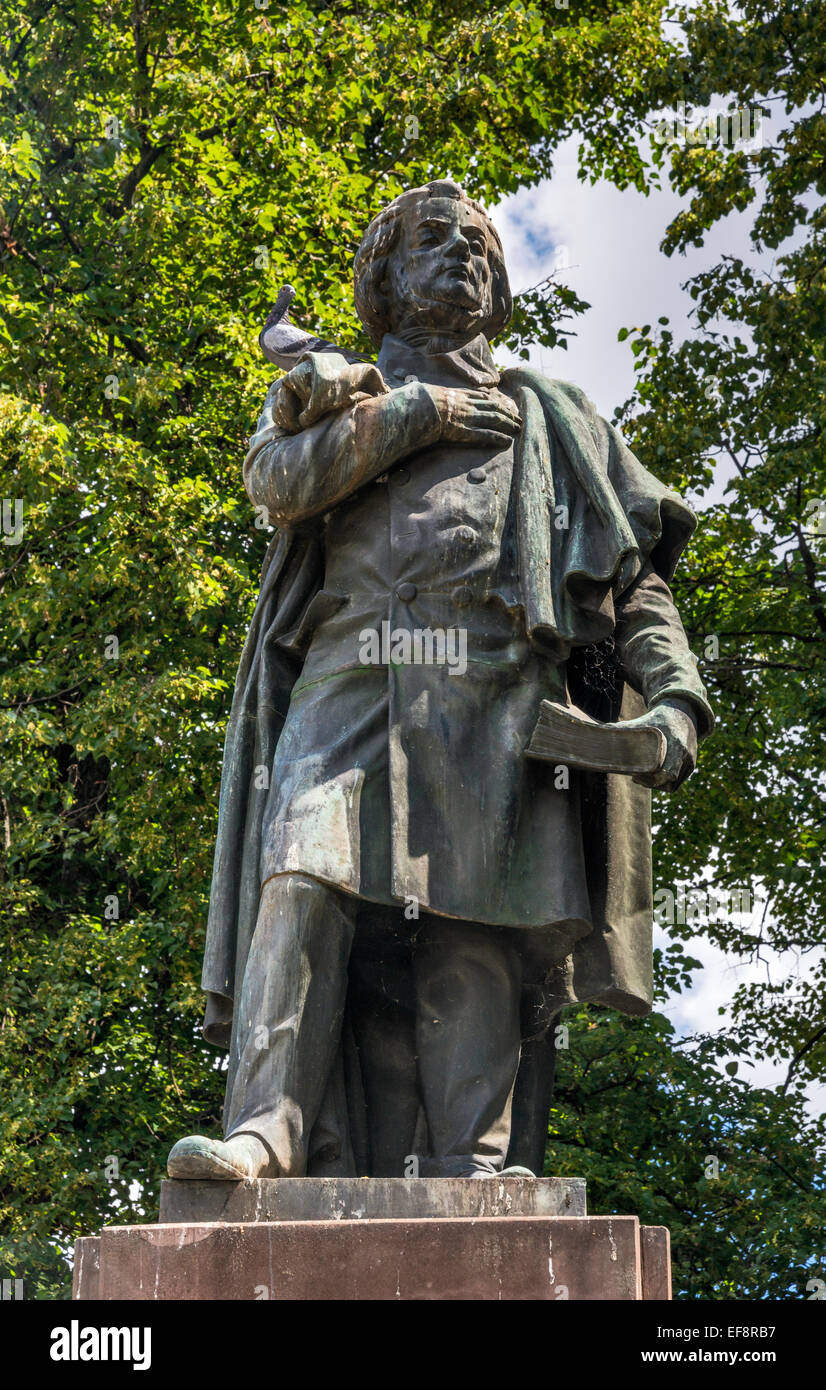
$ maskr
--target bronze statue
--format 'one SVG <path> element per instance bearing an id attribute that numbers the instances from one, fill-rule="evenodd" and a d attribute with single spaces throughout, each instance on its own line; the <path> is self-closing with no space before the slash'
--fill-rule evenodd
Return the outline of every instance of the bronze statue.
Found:
<path id="1" fill-rule="evenodd" d="M 637 1015 L 652 1007 L 650 786 L 673 790 L 689 775 L 713 717 L 667 585 L 696 520 L 682 500 L 646 471 L 578 389 L 523 367 L 498 372 L 488 343 L 508 322 L 512 306 L 500 241 L 484 210 L 452 182 L 436 182 L 399 196 L 370 223 L 355 260 L 355 306 L 379 353 L 374 363 L 302 334 L 284 319 L 288 291 L 261 340 L 288 372 L 271 387 L 243 468 L 247 492 L 279 529 L 264 564 L 260 596 L 241 662 L 227 736 L 203 981 L 208 997 L 205 1036 L 230 1051 L 223 1142 L 194 1135 L 175 1144 L 168 1163 L 174 1177 L 353 1175 L 493 1176 L 514 1166 L 541 1172 L 553 1069 L 553 1025 L 564 1005 L 589 999 Z M 659 732 L 657 767 L 633 778 L 582 759 L 556 762 L 527 755 L 543 701 Z"/>

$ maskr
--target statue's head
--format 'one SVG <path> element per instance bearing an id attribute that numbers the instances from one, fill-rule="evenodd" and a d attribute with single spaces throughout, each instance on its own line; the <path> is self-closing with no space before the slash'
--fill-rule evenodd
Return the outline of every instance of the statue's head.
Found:
<path id="1" fill-rule="evenodd" d="M 404 193 L 382 210 L 370 223 L 354 260 L 355 306 L 370 337 L 378 346 L 385 333 L 419 328 L 468 340 L 482 332 L 490 340 L 506 326 L 513 308 L 500 239 L 485 211 L 454 182 L 440 181 Z"/>

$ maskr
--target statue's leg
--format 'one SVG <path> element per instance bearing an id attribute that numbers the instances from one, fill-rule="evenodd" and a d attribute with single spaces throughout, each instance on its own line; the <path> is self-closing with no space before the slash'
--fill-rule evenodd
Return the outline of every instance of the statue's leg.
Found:
<path id="1" fill-rule="evenodd" d="M 257 923 L 244 974 L 230 1066 L 231 1079 L 224 1110 L 225 1136 L 253 1132 L 268 1146 L 281 1176 L 302 1176 L 306 1170 L 307 1147 L 339 1045 L 347 988 L 347 968 L 353 932 L 356 901 L 302 874 L 284 874 L 272 878 L 263 886 Z"/>
<path id="2" fill-rule="evenodd" d="M 262 889 L 257 922 L 236 1007 L 224 1115 L 225 1142 L 195 1136 L 179 1141 L 169 1156 L 170 1176 L 216 1178 L 305 1175 L 310 1134 L 317 1118 L 340 1042 L 356 901 L 305 875 L 285 874 L 269 879 Z"/>
<path id="3" fill-rule="evenodd" d="M 405 922 L 399 908 L 362 903 L 359 913 L 350 965 L 350 1014 L 360 1062 L 368 1135 L 370 1176 L 415 1176 L 416 1130 L 422 1108 L 418 1084 L 415 1027 L 415 1004 L 411 960 L 411 929 L 416 924 Z"/>
<path id="4" fill-rule="evenodd" d="M 513 1098 L 511 1136 L 507 1163 L 524 1165 L 539 1175 L 543 1172 L 548 1138 L 549 1113 L 552 1105 L 557 1057 L 557 1025 L 561 1016 L 558 999 L 549 984 L 553 979 L 553 971 L 570 951 L 570 935 L 555 928 L 541 929 L 521 929 L 518 934 L 518 944 L 523 966 L 523 980 L 521 1010 L 522 1034 L 522 1051 Z"/>
<path id="5" fill-rule="evenodd" d="M 502 1171 L 510 1139 L 512 1094 L 520 1056 L 520 1014 L 521 960 L 506 930 L 449 919 L 429 918 L 419 928 L 413 954 L 417 999 L 417 1044 L 420 1080 L 430 1139 L 430 1156 L 421 1171 L 432 1176 L 486 1175 Z"/>
<path id="6" fill-rule="evenodd" d="M 523 1041 L 520 1062 L 513 1099 L 511 1135 L 507 1159 L 508 1164 L 524 1165 L 538 1175 L 542 1175 L 548 1138 L 548 1121 L 552 1103 L 557 1053 L 555 1033 L 557 1014 L 548 1028 L 538 1036 Z"/>

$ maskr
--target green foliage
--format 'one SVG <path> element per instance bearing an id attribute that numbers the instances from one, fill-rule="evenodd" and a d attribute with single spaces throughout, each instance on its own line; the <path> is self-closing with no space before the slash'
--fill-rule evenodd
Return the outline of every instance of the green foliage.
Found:
<path id="1" fill-rule="evenodd" d="M 636 396 L 619 414 L 636 449 L 661 476 L 703 498 L 714 478 L 727 480 L 723 500 L 704 504 L 702 527 L 677 581 L 677 595 L 721 723 L 703 765 L 703 779 L 664 807 L 658 845 L 660 882 L 685 881 L 688 843 L 698 867 L 709 864 L 719 888 L 751 888 L 761 907 L 750 926 L 727 920 L 708 928 L 721 948 L 748 960 L 766 949 L 798 955 L 801 971 L 738 987 L 719 1045 L 721 1055 L 766 1057 L 788 1062 L 787 1090 L 823 1081 L 826 1074 L 826 891 L 821 870 L 826 843 L 822 793 L 826 763 L 826 452 L 826 237 L 824 223 L 826 125 L 821 102 L 826 56 L 826 13 L 821 6 L 758 2 L 731 11 L 713 2 L 693 7 L 686 19 L 687 52 L 676 60 L 659 93 L 679 91 L 690 110 L 709 102 L 711 92 L 734 91 L 741 106 L 760 104 L 771 113 L 759 147 L 683 146 L 675 149 L 670 177 L 678 191 L 694 196 L 666 231 L 663 247 L 670 254 L 696 242 L 734 207 L 751 206 L 754 250 L 780 249 L 770 274 L 730 255 L 688 283 L 695 305 L 696 333 L 678 343 L 666 325 L 655 334 L 645 327 L 633 337 L 639 372 Z M 673 934 L 691 936 L 691 925 Z"/>
<path id="2" fill-rule="evenodd" d="M 800 1097 L 757 1088 L 719 1071 L 713 1046 L 688 1049 L 677 1044 L 670 1024 L 659 1014 L 643 1020 L 616 1017 L 601 1010 L 581 1010 L 567 1018 L 570 1048 L 560 1052 L 558 1084 L 551 1117 L 549 1173 L 586 1177 L 589 1209 L 595 1213 L 636 1212 L 642 1224 L 670 1227 L 674 1296 L 717 1300 L 806 1299 L 808 1280 L 822 1276 L 822 1253 L 826 1244 L 826 1206 L 819 1155 L 823 1153 L 826 1128 L 823 1118 L 813 1121 Z"/>
<path id="3" fill-rule="evenodd" d="M 635 396 L 617 415 L 639 456 L 663 478 L 703 500 L 702 525 L 677 578 L 676 594 L 719 720 L 698 778 L 672 799 L 658 798 L 657 885 L 697 884 L 708 867 L 716 890 L 750 889 L 758 909 L 748 918 L 726 916 L 703 927 L 704 935 L 736 960 L 766 962 L 760 978 L 737 985 L 718 1032 L 675 1050 L 654 1021 L 599 1026 L 642 1038 L 653 1069 L 638 1061 L 644 1077 L 668 1076 L 666 1107 L 649 1092 L 657 1134 L 645 1138 L 647 1105 L 632 1114 L 624 1086 L 614 1091 L 616 1137 L 633 1159 L 625 1191 L 641 1211 L 650 1163 L 656 1178 L 647 1186 L 653 1218 L 671 1225 L 682 1289 L 700 1297 L 804 1297 L 807 1278 L 823 1276 L 825 1124 L 812 1120 L 803 1092 L 826 1080 L 826 899 L 823 882 L 826 652 L 826 453 L 826 267 L 824 225 L 826 13 L 821 5 L 747 1 L 735 10 L 710 0 L 682 11 L 686 43 L 650 85 L 652 109 L 687 104 L 689 127 L 726 92 L 738 107 L 758 106 L 771 113 L 757 148 L 683 144 L 671 150 L 670 178 L 677 192 L 693 195 L 664 234 L 667 255 L 696 243 L 733 209 L 750 208 L 755 252 L 779 248 L 771 275 L 730 254 L 687 285 L 695 302 L 696 332 L 678 343 L 666 322 L 633 330 L 632 343 L 639 374 Z M 594 1111 L 575 1128 L 611 1059 L 598 1042 L 589 1076 L 576 1053 L 572 1101 L 558 1128 L 564 1144 L 581 1145 L 604 1210 L 621 1209 L 621 1189 Z M 775 1092 L 749 1088 L 744 1077 L 763 1058 L 784 1064 L 785 1079 Z M 702 1152 L 720 1155 L 720 1181 L 703 1178 Z M 689 941 L 698 930 L 691 922 L 669 928 L 672 937 Z M 632 1092 L 641 1100 L 650 1082 L 635 1080 Z"/>
<path id="4" fill-rule="evenodd" d="M 550 275 L 538 285 L 517 296 L 507 338 L 508 344 L 524 361 L 530 357 L 530 344 L 540 342 L 546 347 L 567 349 L 567 338 L 575 331 L 562 326 L 565 322 L 586 311 L 591 306 L 580 298 L 570 287 L 556 282 Z"/>

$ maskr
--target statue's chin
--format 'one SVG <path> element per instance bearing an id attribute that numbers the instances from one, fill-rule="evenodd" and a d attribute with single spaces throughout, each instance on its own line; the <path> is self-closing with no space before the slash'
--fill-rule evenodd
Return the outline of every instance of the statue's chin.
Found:
<path id="1" fill-rule="evenodd" d="M 393 332 L 400 336 L 414 335 L 418 339 L 427 334 L 454 339 L 459 343 L 467 342 L 477 336 L 489 313 L 471 296 L 463 296 L 454 292 L 450 295 L 434 297 L 411 306 L 394 320 Z"/>

